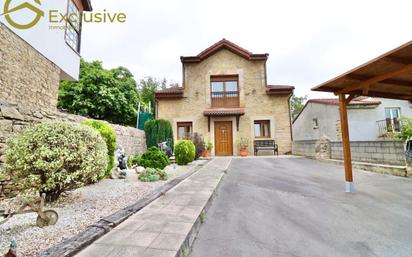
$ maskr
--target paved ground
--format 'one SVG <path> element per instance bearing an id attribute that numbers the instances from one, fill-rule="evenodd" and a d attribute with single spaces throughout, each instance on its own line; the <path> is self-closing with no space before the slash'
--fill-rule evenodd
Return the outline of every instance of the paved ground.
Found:
<path id="1" fill-rule="evenodd" d="M 184 243 L 190 245 L 193 241 L 195 236 L 189 237 L 188 236 L 195 224 L 200 224 L 200 215 L 214 192 L 224 173 L 230 164 L 231 158 L 219 158 L 211 161 L 204 167 L 169 191 L 163 196 L 153 202 L 134 215 L 77 255 L 79 257 L 126 257 L 130 256 L 151 257 L 175 257 Z"/>
<path id="2" fill-rule="evenodd" d="M 343 167 L 301 158 L 262 159 L 234 159 L 228 174 L 224 179 L 212 206 L 206 216 L 206 221 L 202 226 L 193 247 L 192 257 L 239 257 L 292 256 L 352 256 L 412 256 L 412 179 L 403 178 L 366 172 L 356 172 L 354 176 L 357 192 L 353 194 L 344 193 Z"/>

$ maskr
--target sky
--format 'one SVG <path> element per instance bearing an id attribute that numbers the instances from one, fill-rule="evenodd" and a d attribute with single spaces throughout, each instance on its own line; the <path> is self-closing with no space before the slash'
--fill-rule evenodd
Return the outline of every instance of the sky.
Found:
<path id="1" fill-rule="evenodd" d="M 101 60 L 106 68 L 124 66 L 131 70 L 137 80 L 150 76 L 160 79 L 165 78 L 171 83 L 181 83 L 182 75 L 180 56 L 193 56 L 223 38 L 227 39 L 254 53 L 270 53 L 267 68 L 269 84 L 296 86 L 295 94 L 299 96 L 307 95 L 311 98 L 322 98 L 333 97 L 333 94 L 313 92 L 310 89 L 411 40 L 412 40 L 412 1 L 392 0 L 394 1 L 364 0 L 327 1 L 321 0 L 302 1 L 292 0 L 285 1 L 273 0 L 162 0 L 91 0 L 95 12 L 125 13 L 127 17 L 126 23 L 106 24 L 84 24 L 82 38 L 82 56 L 87 60 Z"/>

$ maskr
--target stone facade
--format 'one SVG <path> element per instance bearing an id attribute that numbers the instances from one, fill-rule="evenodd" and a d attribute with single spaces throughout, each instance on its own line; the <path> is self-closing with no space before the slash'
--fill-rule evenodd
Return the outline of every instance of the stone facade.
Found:
<path id="1" fill-rule="evenodd" d="M 206 140 L 209 140 L 214 143 L 214 121 L 232 121 L 233 127 L 233 149 L 234 155 L 238 155 L 240 150 L 236 141 L 242 137 L 254 140 L 254 121 L 259 120 L 270 120 L 270 133 L 271 139 L 274 139 L 279 146 L 279 152 L 283 154 L 291 152 L 292 145 L 291 134 L 291 127 L 289 107 L 289 95 L 275 96 L 266 95 L 266 61 L 251 61 L 236 54 L 226 49 L 222 49 L 212 55 L 199 63 L 188 63 L 184 64 L 185 73 L 184 76 L 185 85 L 184 92 L 184 97 L 179 99 L 158 99 L 157 111 L 158 117 L 170 121 L 173 127 L 175 140 L 177 140 L 177 122 L 192 122 L 193 126 L 193 131 L 202 134 Z M 246 114 L 240 117 L 239 130 L 237 130 L 235 117 L 211 117 L 210 124 L 210 131 L 208 131 L 208 118 L 203 115 L 205 109 L 211 108 L 211 99 L 210 80 L 212 75 L 238 75 L 239 79 L 240 108 L 244 108 Z M 251 143 L 249 147 L 249 152 L 253 154 L 253 144 Z"/>
<path id="2" fill-rule="evenodd" d="M 26 107 L 32 107 L 43 110 L 55 110 L 57 105 L 58 89 L 60 78 L 60 69 L 54 64 L 44 57 L 31 46 L 15 34 L 1 23 L 0 24 L 0 100 L 10 103 L 22 104 Z"/>

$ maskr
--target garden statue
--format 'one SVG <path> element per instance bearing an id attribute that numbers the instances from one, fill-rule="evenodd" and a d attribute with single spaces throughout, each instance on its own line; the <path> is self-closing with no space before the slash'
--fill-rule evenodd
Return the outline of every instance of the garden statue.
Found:
<path id="1" fill-rule="evenodd" d="M 167 145 L 168 142 L 162 142 L 158 144 L 159 149 L 164 152 L 166 153 L 169 158 L 174 155 L 173 154 L 172 148 Z"/>
<path id="2" fill-rule="evenodd" d="M 117 178 L 124 179 L 127 175 L 128 168 L 127 165 L 127 157 L 125 153 L 125 150 L 120 146 L 118 146 L 116 151 L 115 152 L 116 168 L 112 175 L 112 178 Z"/>
<path id="3" fill-rule="evenodd" d="M 323 135 L 320 139 L 316 141 L 315 146 L 315 158 L 319 160 L 331 159 L 331 149 L 330 138 L 325 135 Z"/>
<path id="4" fill-rule="evenodd" d="M 406 164 L 407 162 L 408 166 L 411 166 L 412 165 L 412 139 L 408 139 L 405 143 L 405 154 Z"/>

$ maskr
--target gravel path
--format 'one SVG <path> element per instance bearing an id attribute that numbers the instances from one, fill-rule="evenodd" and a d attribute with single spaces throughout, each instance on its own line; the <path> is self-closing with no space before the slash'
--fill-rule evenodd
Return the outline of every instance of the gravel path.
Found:
<path id="1" fill-rule="evenodd" d="M 78 189 L 60 198 L 59 201 L 47 206 L 57 211 L 59 215 L 59 220 L 57 224 L 43 229 L 36 227 L 35 222 L 37 214 L 31 214 L 19 215 L 14 217 L 6 223 L 0 226 L 0 256 L 3 256 L 9 249 L 10 240 L 15 239 L 18 245 L 18 255 L 28 257 L 37 255 L 51 246 L 71 237 L 82 231 L 88 226 L 93 224 L 102 218 L 110 215 L 113 213 L 134 203 L 148 193 L 166 183 L 166 181 L 162 181 L 151 183 L 145 183 L 138 181 L 136 174 L 130 174 L 126 180 L 114 180 L 108 179 L 95 184 Z M 205 161 L 197 161 L 187 166 L 182 166 L 172 165 L 167 167 L 166 170 L 170 176 L 169 180 L 182 175 L 188 172 L 195 166 L 201 165 Z M 0 200 L 0 209 L 14 208 L 16 205 L 16 199 Z"/>

